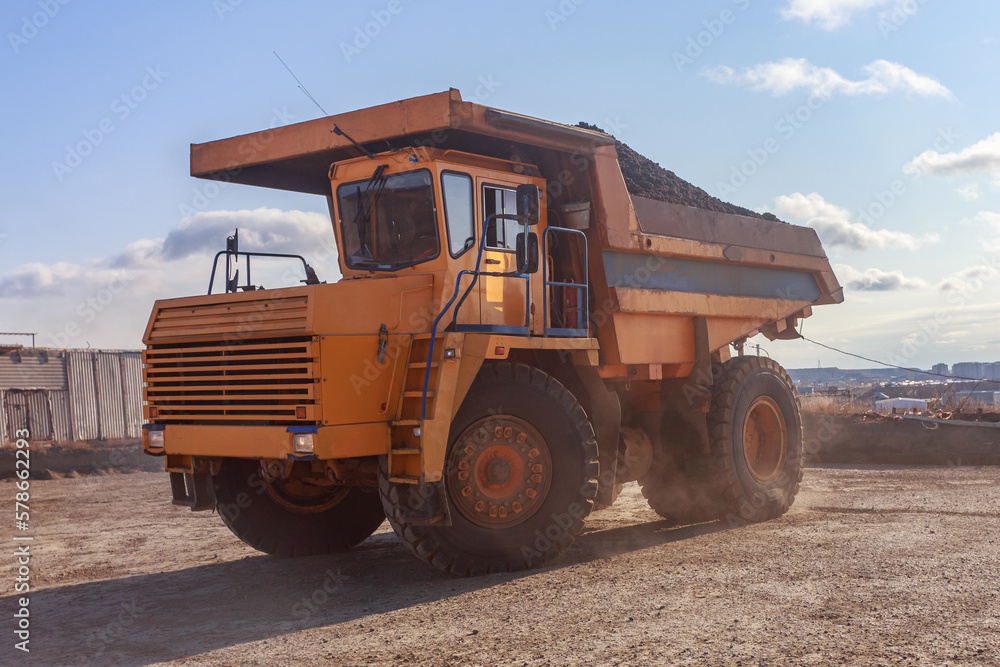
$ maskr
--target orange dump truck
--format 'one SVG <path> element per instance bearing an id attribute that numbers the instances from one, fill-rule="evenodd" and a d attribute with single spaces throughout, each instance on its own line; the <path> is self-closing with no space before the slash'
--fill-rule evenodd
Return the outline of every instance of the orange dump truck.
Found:
<path id="1" fill-rule="evenodd" d="M 165 458 L 175 504 L 216 511 L 238 537 L 260 551 L 285 556 L 328 553 L 353 548 L 386 520 L 417 556 L 441 570 L 462 575 L 538 567 L 570 546 L 591 510 L 612 504 L 623 483 L 638 481 L 652 509 L 671 521 L 759 521 L 782 515 L 793 501 L 801 479 L 803 440 L 797 397 L 785 371 L 772 360 L 741 354 L 747 337 L 791 338 L 814 305 L 841 302 L 842 292 L 814 230 L 775 221 L 720 213 L 629 196 L 610 136 L 466 102 L 453 90 L 191 147 L 191 173 L 196 177 L 316 194 L 327 198 L 343 278 L 323 284 L 302 257 L 303 285 L 268 290 L 250 284 L 250 261 L 266 252 L 241 250 L 234 235 L 219 256 L 220 293 L 156 301 L 144 337 L 145 408 L 144 451 Z"/>

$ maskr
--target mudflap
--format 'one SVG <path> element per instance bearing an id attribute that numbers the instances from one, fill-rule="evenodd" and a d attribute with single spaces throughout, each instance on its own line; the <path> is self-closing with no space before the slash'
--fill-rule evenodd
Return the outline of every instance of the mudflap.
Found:
<path id="1" fill-rule="evenodd" d="M 618 394 L 613 390 L 609 389 L 595 368 L 582 366 L 576 369 L 582 386 L 585 391 L 584 395 L 577 395 L 577 399 L 584 404 L 593 427 L 598 445 L 598 456 L 600 471 L 596 504 L 606 507 L 610 506 L 616 498 L 617 467 L 619 455 L 620 431 L 622 412 Z"/>
<path id="2" fill-rule="evenodd" d="M 406 523 L 410 525 L 429 526 L 452 526 L 451 514 L 444 482 L 437 482 L 412 485 L 399 484 L 395 485 L 398 490 L 397 515 Z"/>
<path id="3" fill-rule="evenodd" d="M 213 477 L 211 473 L 207 472 L 192 473 L 170 472 L 170 481 L 174 505 L 189 507 L 193 511 L 203 511 L 215 509 L 216 501 L 213 483 Z"/>

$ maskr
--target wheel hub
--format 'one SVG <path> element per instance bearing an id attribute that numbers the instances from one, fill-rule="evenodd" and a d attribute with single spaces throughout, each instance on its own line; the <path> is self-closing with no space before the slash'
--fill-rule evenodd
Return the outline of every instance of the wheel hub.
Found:
<path id="1" fill-rule="evenodd" d="M 291 477 L 286 479 L 276 479 L 272 481 L 265 481 L 264 490 L 269 497 L 284 508 L 297 513 L 306 514 L 325 512 L 342 501 L 350 491 L 350 487 L 344 486 L 323 485 L 306 483 L 301 479 Z"/>
<path id="2" fill-rule="evenodd" d="M 777 479 L 783 470 L 787 449 L 787 430 L 781 409 L 773 399 L 767 396 L 761 396 L 756 399 L 748 409 L 743 429 L 743 451 L 748 470 L 755 479 L 763 484 Z"/>
<path id="3" fill-rule="evenodd" d="M 487 484 L 495 486 L 502 486 L 511 478 L 512 472 L 512 466 L 507 460 L 498 456 L 490 461 L 486 466 L 485 480 Z"/>
<path id="4" fill-rule="evenodd" d="M 551 456 L 547 445 L 537 430 L 523 420 L 509 415 L 487 417 L 475 422 L 458 437 L 452 447 L 447 466 L 447 487 L 451 504 L 467 519 L 478 526 L 498 528 L 517 525 L 533 515 L 547 496 L 551 483 L 552 467 Z"/>

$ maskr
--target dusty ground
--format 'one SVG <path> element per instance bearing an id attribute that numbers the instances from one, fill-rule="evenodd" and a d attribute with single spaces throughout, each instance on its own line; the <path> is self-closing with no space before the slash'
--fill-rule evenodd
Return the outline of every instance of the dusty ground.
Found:
<path id="1" fill-rule="evenodd" d="M 1000 545 L 1000 468 L 812 468 L 792 513 L 771 523 L 735 529 L 714 525 L 669 529 L 647 509 L 633 485 L 612 509 L 592 515 L 588 531 L 557 565 L 535 573 L 451 579 L 417 562 L 386 528 L 349 555 L 282 561 L 256 554 L 233 538 L 213 513 L 193 513 L 169 505 L 166 477 L 157 473 L 116 474 L 33 482 L 34 591 L 31 597 L 31 653 L 27 657 L 13 650 L 11 614 L 16 604 L 10 593 L 0 601 L 0 663 L 134 665 L 173 661 L 184 664 L 530 664 L 991 664 L 1000 660 L 1000 604 L 997 585 Z M 11 591 L 14 562 L 8 546 L 0 560 L 4 591 Z M 0 483 L 0 503 L 13 506 L 13 483 Z M 0 539 L 12 545 L 10 521 L 4 519 Z"/>

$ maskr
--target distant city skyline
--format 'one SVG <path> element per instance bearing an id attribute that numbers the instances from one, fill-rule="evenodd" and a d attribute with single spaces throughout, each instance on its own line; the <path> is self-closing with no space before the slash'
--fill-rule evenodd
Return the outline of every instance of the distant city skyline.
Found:
<path id="1" fill-rule="evenodd" d="M 881 367 L 857 368 L 842 368 L 834 366 L 807 368 L 787 368 L 795 383 L 820 384 L 845 381 L 874 383 L 911 382 L 944 384 L 985 382 L 996 385 L 996 389 L 1000 392 L 1000 362 L 982 363 L 961 362 L 945 372 L 941 372 L 946 365 L 942 364 L 936 365 L 930 369 L 901 369 Z"/>

